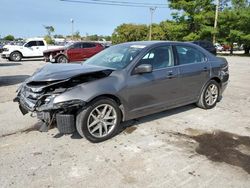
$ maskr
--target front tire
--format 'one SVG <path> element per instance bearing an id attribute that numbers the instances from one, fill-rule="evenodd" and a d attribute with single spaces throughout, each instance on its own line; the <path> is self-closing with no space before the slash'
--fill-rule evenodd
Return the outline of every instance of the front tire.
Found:
<path id="1" fill-rule="evenodd" d="M 219 99 L 220 88 L 219 84 L 215 81 L 214 80 L 210 80 L 206 86 L 204 88 L 201 94 L 198 103 L 197 101 L 197 106 L 204 109 L 210 109 L 216 106 L 216 104 Z"/>
<path id="2" fill-rule="evenodd" d="M 57 59 L 57 63 L 68 63 L 68 60 L 66 56 L 62 55 L 60 55 Z"/>
<path id="3" fill-rule="evenodd" d="M 117 134 L 119 132 L 120 128 L 121 116 L 121 112 L 119 108 L 117 103 L 113 100 L 109 98 L 101 98 L 92 102 L 91 102 L 87 108 L 79 112 L 76 119 L 76 127 L 77 131 L 80 135 L 80 136 L 84 137 L 91 142 L 96 143 L 104 141 L 111 138 Z"/>
<path id="4" fill-rule="evenodd" d="M 12 52 L 10 55 L 9 59 L 12 61 L 16 62 L 21 61 L 22 57 L 22 54 L 19 52 Z"/>

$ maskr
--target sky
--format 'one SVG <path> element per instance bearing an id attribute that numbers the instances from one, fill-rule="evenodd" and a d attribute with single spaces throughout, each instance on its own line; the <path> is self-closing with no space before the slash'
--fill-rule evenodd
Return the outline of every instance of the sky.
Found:
<path id="1" fill-rule="evenodd" d="M 85 36 L 86 34 L 111 35 L 115 28 L 119 25 L 123 23 L 150 24 L 150 13 L 149 8 L 120 7 L 116 6 L 98 5 L 93 5 L 65 2 L 58 0 L 0 0 L 0 37 L 3 37 L 9 34 L 19 37 L 26 38 L 39 36 L 43 36 L 47 33 L 43 26 L 45 25 L 54 27 L 55 31 L 53 34 L 71 35 L 71 24 L 70 20 L 74 19 L 74 31 L 79 31 L 81 35 Z M 154 14 L 153 19 L 154 24 L 167 19 L 171 19 L 171 12 L 169 8 L 164 9 L 157 9 Z M 167 3 L 167 0 L 125 0 L 132 2 L 163 3 Z M 124 0 L 115 0 L 118 1 L 126 1 Z"/>

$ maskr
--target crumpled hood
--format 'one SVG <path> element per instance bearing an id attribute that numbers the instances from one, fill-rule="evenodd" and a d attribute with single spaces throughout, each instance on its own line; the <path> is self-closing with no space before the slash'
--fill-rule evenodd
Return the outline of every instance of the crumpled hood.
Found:
<path id="1" fill-rule="evenodd" d="M 102 71 L 112 70 L 112 69 L 105 67 L 96 66 L 81 64 L 74 64 L 70 63 L 72 64 L 48 64 L 43 67 L 33 74 L 28 80 L 28 82 L 37 81 L 58 81 L 67 79 L 80 75 L 85 74 Z"/>

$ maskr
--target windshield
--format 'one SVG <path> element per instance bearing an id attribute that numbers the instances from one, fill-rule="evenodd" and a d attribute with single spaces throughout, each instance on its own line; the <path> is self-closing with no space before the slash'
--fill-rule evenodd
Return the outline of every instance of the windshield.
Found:
<path id="1" fill-rule="evenodd" d="M 139 53 L 145 46 L 141 45 L 115 45 L 117 46 L 113 46 L 106 49 L 84 62 L 84 64 L 107 67 L 118 70 L 125 68 Z"/>

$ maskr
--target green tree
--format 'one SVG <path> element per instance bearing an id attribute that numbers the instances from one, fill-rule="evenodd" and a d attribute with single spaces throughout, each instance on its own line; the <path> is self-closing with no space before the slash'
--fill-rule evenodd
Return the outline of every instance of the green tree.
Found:
<path id="1" fill-rule="evenodd" d="M 55 30 L 53 26 L 44 26 L 44 27 L 46 31 L 48 36 L 51 36 L 51 32 L 52 34 Z"/>
<path id="2" fill-rule="evenodd" d="M 53 26 L 44 26 L 45 30 L 46 28 L 47 36 L 46 34 L 44 38 L 48 45 L 49 44 L 54 44 L 54 42 L 51 36 L 51 35 L 55 30 Z"/>
<path id="3" fill-rule="evenodd" d="M 166 39 L 164 30 L 163 29 L 161 26 L 162 25 L 157 24 L 153 24 L 152 27 L 152 40 L 164 40 Z"/>
<path id="4" fill-rule="evenodd" d="M 52 38 L 50 37 L 52 36 L 47 35 L 44 37 L 44 41 L 45 40 L 47 44 L 54 44 L 54 42 Z"/>
<path id="5" fill-rule="evenodd" d="M 220 16 L 218 22 L 218 32 L 219 30 L 218 36 L 221 41 L 225 41 L 226 43 L 230 44 L 231 48 L 231 55 L 233 52 L 233 43 L 235 42 L 239 44 L 244 44 L 245 52 L 245 53 L 249 53 L 250 45 L 250 21 L 249 23 L 250 17 L 250 6 L 243 0 L 239 0 L 237 1 L 232 1 L 232 6 L 227 8 L 221 12 L 220 11 Z"/>
<path id="6" fill-rule="evenodd" d="M 211 40 L 213 32 L 214 17 L 215 5 L 213 4 L 213 0 L 198 0 L 194 1 L 186 0 L 169 0 L 169 6 L 170 8 L 176 10 L 173 14 L 173 18 L 176 23 L 186 25 L 186 33 L 187 35 L 182 39 L 185 40 L 191 40 L 206 39 Z"/>
<path id="7" fill-rule="evenodd" d="M 81 39 L 81 36 L 79 31 L 77 31 L 73 34 L 73 38 L 78 40 Z"/>
<path id="8" fill-rule="evenodd" d="M 94 41 L 98 41 L 99 40 L 99 36 L 96 34 L 92 35 L 89 35 L 87 38 L 87 40 Z"/>
<path id="9" fill-rule="evenodd" d="M 111 41 L 111 36 L 104 36 L 103 38 L 107 41 Z"/>
<path id="10" fill-rule="evenodd" d="M 183 41 L 185 36 L 187 36 L 188 33 L 187 28 L 187 24 L 184 22 L 171 21 L 167 20 L 168 21 L 164 21 L 159 24 L 162 29 L 164 33 L 164 40 L 177 41 Z"/>
<path id="11" fill-rule="evenodd" d="M 148 33 L 149 29 L 148 29 L 147 25 L 141 24 L 142 25 L 132 24 L 123 24 L 119 26 L 118 26 L 115 30 L 112 35 L 112 43 L 115 44 L 125 42 L 134 41 L 138 41 L 147 40 L 148 38 Z"/>
<path id="12" fill-rule="evenodd" d="M 4 37 L 4 40 L 11 41 L 15 40 L 15 37 L 12 35 L 8 35 Z"/>

